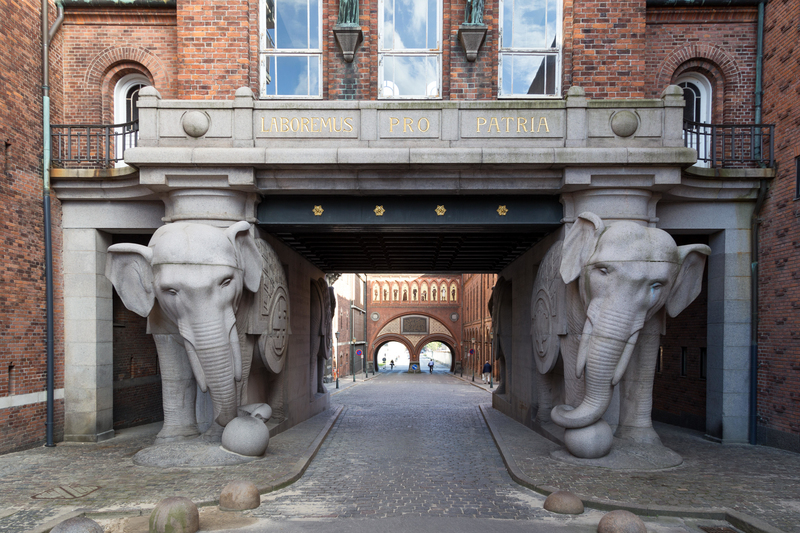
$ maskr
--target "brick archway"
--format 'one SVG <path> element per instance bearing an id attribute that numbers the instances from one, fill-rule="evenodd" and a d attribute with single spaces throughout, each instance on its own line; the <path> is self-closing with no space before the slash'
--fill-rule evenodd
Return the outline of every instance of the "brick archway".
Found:
<path id="1" fill-rule="evenodd" d="M 702 73 L 708 77 L 713 86 L 715 92 L 713 110 L 714 120 L 724 124 L 732 114 L 732 100 L 729 95 L 737 93 L 742 88 L 742 73 L 737 62 L 722 49 L 712 44 L 703 43 L 687 45 L 676 49 L 665 58 L 659 67 L 656 82 L 656 87 L 665 87 L 669 84 L 673 84 L 675 79 L 684 73 L 693 71 Z"/>
<path id="2" fill-rule="evenodd" d="M 457 356 L 456 345 L 456 340 L 454 337 L 450 337 L 440 334 L 432 334 L 427 336 L 418 342 L 415 347 L 415 356 L 417 361 L 420 361 L 421 352 L 424 347 L 432 342 L 440 342 L 445 345 L 450 350 L 451 356 L 450 371 L 454 370 L 455 361 Z"/>
<path id="3" fill-rule="evenodd" d="M 460 345 L 460 336 L 453 326 L 458 324 L 447 324 L 442 317 L 430 312 L 417 308 L 410 309 L 406 308 L 396 312 L 381 320 L 373 326 L 373 332 L 368 340 L 369 352 L 372 361 L 377 365 L 378 351 L 380 347 L 390 340 L 396 340 L 406 346 L 409 352 L 410 364 L 418 363 L 420 350 L 428 343 L 434 341 L 439 341 L 444 343 L 450 348 L 453 360 L 457 357 L 457 352 L 455 347 Z M 423 316 L 429 319 L 429 331 L 418 337 L 414 335 L 404 334 L 399 330 L 390 332 L 383 332 L 385 328 L 393 322 L 407 316 Z M 445 332 L 439 331 L 430 332 L 430 326 L 434 322 L 443 326 Z"/>

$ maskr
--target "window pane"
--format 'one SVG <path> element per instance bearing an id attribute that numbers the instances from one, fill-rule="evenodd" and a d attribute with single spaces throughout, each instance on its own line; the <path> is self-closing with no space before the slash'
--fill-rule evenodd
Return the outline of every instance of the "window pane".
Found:
<path id="1" fill-rule="evenodd" d="M 396 50 L 409 49 L 427 49 L 429 41 L 437 42 L 435 29 L 428 38 L 429 2 L 433 7 L 435 13 L 437 0 L 394 0 L 394 24 L 393 31 L 392 48 Z"/>
<path id="2" fill-rule="evenodd" d="M 319 36 L 319 0 L 309 0 L 309 49 L 320 49 Z"/>
<path id="3" fill-rule="evenodd" d="M 507 48 L 511 48 L 514 34 L 513 18 L 514 0 L 505 0 L 503 3 L 503 22 L 502 43 L 502 47 Z"/>
<path id="4" fill-rule="evenodd" d="M 265 16 L 265 21 L 266 39 L 265 48 L 270 49 L 275 48 L 275 7 L 274 0 L 265 0 L 264 8 Z"/>
<path id="5" fill-rule="evenodd" d="M 503 95 L 521 94 L 542 95 L 556 95 L 556 55 L 521 55 L 501 54 L 502 68 L 502 84 L 501 91 Z"/>
<path id="6" fill-rule="evenodd" d="M 319 96 L 319 72 L 320 68 L 318 56 L 268 56 L 269 69 L 267 75 L 265 91 L 267 96 Z"/>
<path id="7" fill-rule="evenodd" d="M 383 81 L 381 89 L 381 97 L 400 97 L 415 96 L 437 98 L 440 94 L 439 85 L 438 56 L 383 56 Z"/>
<path id="8" fill-rule="evenodd" d="M 384 7 L 383 11 L 384 17 L 383 26 L 383 43 L 382 45 L 383 49 L 391 49 L 395 48 L 394 41 L 394 0 L 384 0 Z"/>
<path id="9" fill-rule="evenodd" d="M 533 2 L 514 1 L 514 18 L 511 20 L 515 30 L 512 45 L 515 48 L 544 48 L 548 46 L 545 31 L 545 24 L 546 18 L 545 3 L 541 0 Z"/>
<path id="10" fill-rule="evenodd" d="M 557 41 L 557 21 L 558 17 L 556 0 L 547 0 L 547 11 L 546 18 L 547 16 L 546 29 L 546 45 L 551 48 L 556 48 L 558 44 Z"/>
<path id="11" fill-rule="evenodd" d="M 277 0 L 276 25 L 276 46 L 280 49 L 307 49 L 309 44 L 308 33 L 308 21 L 309 13 L 307 0 Z"/>

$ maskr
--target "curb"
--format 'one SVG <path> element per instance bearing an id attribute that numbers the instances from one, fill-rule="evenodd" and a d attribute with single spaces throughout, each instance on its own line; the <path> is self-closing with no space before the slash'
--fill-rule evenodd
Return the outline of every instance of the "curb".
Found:
<path id="1" fill-rule="evenodd" d="M 272 484 L 258 487 L 259 493 L 264 494 L 289 486 L 300 479 L 318 452 L 321 446 L 345 408 L 341 406 L 331 413 L 328 420 L 302 456 L 294 465 L 290 473 Z M 30 530 L 26 533 L 49 533 L 51 529 L 63 521 L 76 516 L 86 516 L 90 518 L 102 518 L 128 516 L 141 516 L 153 510 L 148 508 L 134 508 L 126 509 L 122 508 L 111 511 L 97 511 L 90 509 L 78 509 L 64 514 Z M 193 502 L 198 508 L 217 505 L 218 499 Z"/>
<path id="2" fill-rule="evenodd" d="M 454 373 L 450 373 L 454 378 L 462 381 L 466 383 L 482 390 L 491 394 L 495 392 L 491 389 L 487 389 L 472 381 L 470 379 L 459 376 Z"/>
<path id="3" fill-rule="evenodd" d="M 768 524 L 762 520 L 731 509 L 700 508 L 672 506 L 647 506 L 609 500 L 598 499 L 578 494 L 586 507 L 603 511 L 609 511 L 619 509 L 626 510 L 641 516 L 666 516 L 720 520 L 725 520 L 735 527 L 747 533 L 784 533 L 783 531 Z M 489 407 L 485 405 L 480 405 L 479 409 L 496 445 L 509 474 L 515 482 L 545 496 L 561 489 L 545 485 L 537 485 L 534 480 L 527 476 L 517 464 L 498 430 L 492 426 L 486 411 Z"/>

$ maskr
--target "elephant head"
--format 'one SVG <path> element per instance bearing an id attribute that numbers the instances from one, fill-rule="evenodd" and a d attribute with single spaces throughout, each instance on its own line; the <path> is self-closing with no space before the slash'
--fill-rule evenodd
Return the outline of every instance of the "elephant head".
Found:
<path id="1" fill-rule="evenodd" d="M 566 236 L 563 244 L 560 274 L 565 284 L 578 280 L 579 293 L 586 315 L 578 349 L 575 368 L 565 368 L 565 372 L 574 372 L 578 379 L 585 373 L 585 395 L 581 404 L 575 408 L 563 405 L 552 408 L 551 419 L 563 428 L 582 428 L 599 420 L 609 406 L 614 386 L 622 379 L 644 324 L 655 317 L 663 307 L 671 317 L 676 316 L 700 294 L 705 258 L 711 252 L 708 246 L 700 244 L 679 247 L 665 231 L 623 221 L 606 226 L 595 214 L 586 212 L 580 215 Z M 663 314 L 655 319 L 665 320 Z"/>
<path id="2" fill-rule="evenodd" d="M 203 392 L 210 391 L 217 423 L 224 426 L 237 415 L 236 382 L 242 379 L 242 357 L 235 316 L 244 289 L 254 292 L 258 290 L 261 279 L 262 259 L 249 232 L 250 224 L 241 220 L 225 230 L 203 224 L 178 222 L 163 226 L 156 231 L 147 247 L 134 244 L 116 244 L 109 247 L 106 273 L 126 307 L 144 317 L 150 316 L 150 320 L 167 321 L 167 327 L 177 331 L 182 338 L 195 379 Z"/>

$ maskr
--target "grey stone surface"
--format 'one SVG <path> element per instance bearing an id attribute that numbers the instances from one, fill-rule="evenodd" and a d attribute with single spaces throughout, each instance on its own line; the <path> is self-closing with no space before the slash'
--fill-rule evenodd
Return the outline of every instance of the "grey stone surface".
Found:
<path id="1" fill-rule="evenodd" d="M 208 391 L 213 405 L 212 420 L 199 420 L 211 440 L 216 440 L 224 427 L 236 418 L 244 389 L 248 383 L 256 342 L 264 367 L 274 375 L 281 373 L 290 326 L 288 288 L 283 268 L 273 249 L 265 241 L 252 239 L 249 222 L 240 221 L 225 229 L 203 224 L 178 222 L 161 227 L 153 236 L 148 247 L 132 244 L 118 244 L 110 247 L 106 271 L 126 307 L 148 318 L 148 328 L 156 343 L 162 375 L 165 421 L 160 440 L 165 442 L 187 438 L 197 433 L 195 381 L 202 392 Z M 248 417 L 239 421 L 228 437 L 226 448 L 245 455 L 263 455 L 269 436 L 266 427 L 256 419 Z M 171 216 L 183 214 L 177 208 L 187 202 L 195 216 L 204 216 L 229 200 L 228 195 L 198 194 L 172 203 Z M 261 374 L 253 377 L 252 387 L 263 393 L 265 402 L 271 395 L 281 407 L 284 402 L 276 397 L 277 382 Z M 262 427 L 246 428 L 250 420 Z"/>
<path id="2" fill-rule="evenodd" d="M 198 510 L 195 504 L 187 498 L 178 496 L 165 499 L 159 502 L 151 514 L 149 522 L 149 533 L 194 533 L 198 531 L 200 527 Z"/>
<path id="3" fill-rule="evenodd" d="M 76 517 L 70 518 L 56 525 L 51 531 L 51 533 L 104 533 L 104 529 L 99 524 L 93 520 L 84 516 L 80 516 Z"/>
<path id="4" fill-rule="evenodd" d="M 611 119 L 611 129 L 617 136 L 624 137 L 629 137 L 636 132 L 639 124 L 638 118 L 636 114 L 627 110 L 616 112 Z"/>
<path id="5" fill-rule="evenodd" d="M 588 426 L 575 429 L 565 429 L 563 437 L 564 443 L 568 451 L 576 457 L 586 459 L 594 459 L 604 457 L 610 452 L 613 441 L 613 431 L 605 420 L 601 419 L 596 422 Z"/>
<path id="6" fill-rule="evenodd" d="M 597 533 L 647 533 L 647 529 L 642 519 L 630 512 L 625 510 L 615 510 L 606 514 L 600 521 L 597 528 Z"/>
<path id="7" fill-rule="evenodd" d="M 683 462 L 682 456 L 659 444 L 641 444 L 621 439 L 614 439 L 613 447 L 609 444 L 610 452 L 604 455 L 592 457 L 588 454 L 582 457 L 564 449 L 555 450 L 550 453 L 550 457 L 558 461 L 580 466 L 587 466 L 620 470 L 635 470 L 639 471 L 660 470 L 677 466 Z M 568 429 L 565 433 L 565 442 L 567 437 Z"/>
<path id="8" fill-rule="evenodd" d="M 589 211 L 579 214 L 562 243 L 556 243 L 541 262 L 531 294 L 531 330 L 538 371 L 535 375 L 538 405 L 535 419 L 544 428 L 551 422 L 566 429 L 563 438 L 568 450 L 578 457 L 594 460 L 607 454 L 612 444 L 612 431 L 608 424 L 600 419 L 611 405 L 614 387 L 619 384 L 619 418 L 612 413 L 610 419 L 618 422 L 617 433 L 623 440 L 652 445 L 651 453 L 657 453 L 659 441 L 651 426 L 652 384 L 664 312 L 675 317 L 700 294 L 705 258 L 711 251 L 706 245 L 678 246 L 665 231 L 624 220 L 606 225 L 600 217 Z M 564 377 L 553 373 L 556 357 L 560 353 L 563 361 Z"/>
<path id="9" fill-rule="evenodd" d="M 259 506 L 261 501 L 259 492 L 254 483 L 247 481 L 237 480 L 229 483 L 224 487 L 220 495 L 219 502 L 220 508 L 224 510 L 240 510 L 253 509 Z"/>
<path id="10" fill-rule="evenodd" d="M 264 422 L 256 418 L 250 416 L 234 418 L 225 428 L 222 434 L 222 445 L 225 449 L 240 455 L 255 457 L 261 457 L 265 452 L 269 442 L 269 430 Z"/>
<path id="11" fill-rule="evenodd" d="M 557 491 L 550 494 L 546 499 L 543 505 L 544 509 L 555 513 L 564 514 L 580 514 L 584 512 L 584 506 L 582 501 L 574 494 L 568 491 Z"/>
<path id="12" fill-rule="evenodd" d="M 259 457 L 249 457 L 244 454 L 231 453 L 222 448 L 219 443 L 207 442 L 201 439 L 195 439 L 187 442 L 170 442 L 148 447 L 140 451 L 133 456 L 133 463 L 139 466 L 170 468 L 233 466 L 250 462 Z"/>
<path id="13" fill-rule="evenodd" d="M 210 117 L 201 111 L 189 111 L 182 117 L 181 122 L 182 126 L 187 135 L 197 138 L 206 134 L 210 126 Z"/>

